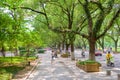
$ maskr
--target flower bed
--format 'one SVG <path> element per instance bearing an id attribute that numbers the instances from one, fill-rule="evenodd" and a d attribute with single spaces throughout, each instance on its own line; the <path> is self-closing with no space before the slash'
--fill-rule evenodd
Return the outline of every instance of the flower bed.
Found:
<path id="1" fill-rule="evenodd" d="M 87 61 L 78 61 L 76 64 L 76 66 L 80 68 L 81 69 L 82 69 L 87 72 L 99 72 L 99 68 L 101 65 L 101 64 L 95 61 L 89 60 L 85 60 Z"/>
<path id="2" fill-rule="evenodd" d="M 69 57 L 69 54 L 67 53 L 65 53 L 60 55 L 62 56 L 60 57 L 67 58 Z"/>

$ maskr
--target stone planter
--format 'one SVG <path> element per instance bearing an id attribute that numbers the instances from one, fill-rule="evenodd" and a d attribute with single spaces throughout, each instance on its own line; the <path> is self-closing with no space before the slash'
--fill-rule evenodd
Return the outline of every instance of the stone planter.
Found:
<path id="1" fill-rule="evenodd" d="M 84 71 L 89 72 L 99 72 L 99 64 L 95 63 L 97 64 L 85 64 L 84 67 Z"/>
<path id="2" fill-rule="evenodd" d="M 76 63 L 76 66 L 79 68 L 84 70 L 84 68 L 85 66 L 78 63 Z"/>
<path id="3" fill-rule="evenodd" d="M 83 62 L 77 62 L 76 65 L 77 67 L 87 72 L 99 72 L 99 70 L 100 64 L 98 63 L 89 63 L 85 62 L 87 63 Z"/>

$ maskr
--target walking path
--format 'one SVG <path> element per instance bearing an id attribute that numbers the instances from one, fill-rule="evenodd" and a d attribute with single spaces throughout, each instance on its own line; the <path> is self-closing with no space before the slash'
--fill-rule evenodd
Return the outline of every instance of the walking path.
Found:
<path id="1" fill-rule="evenodd" d="M 106 69 L 101 69 L 101 71 L 100 72 L 88 73 L 80 69 L 75 66 L 76 61 L 71 61 L 71 59 L 69 58 L 61 58 L 60 56 L 53 61 L 53 63 L 51 63 L 51 54 L 50 52 L 46 52 L 46 54 L 40 54 L 41 61 L 40 62 L 42 63 L 39 63 L 35 70 L 33 72 L 26 80 L 117 80 L 117 74 L 114 72 L 112 72 L 111 76 L 106 76 L 106 71 L 103 71 Z"/>

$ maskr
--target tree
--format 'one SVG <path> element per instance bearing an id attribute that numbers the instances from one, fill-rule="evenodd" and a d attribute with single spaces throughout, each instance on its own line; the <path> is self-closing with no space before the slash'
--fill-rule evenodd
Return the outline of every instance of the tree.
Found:
<path id="1" fill-rule="evenodd" d="M 72 45 L 73 48 L 73 42 L 75 39 L 75 34 L 78 34 L 87 39 L 89 43 L 89 51 L 90 55 L 89 58 L 93 60 L 95 60 L 95 54 L 94 56 L 95 51 L 95 47 L 96 41 L 100 39 L 103 35 L 104 36 L 107 31 L 111 28 L 114 23 L 114 22 L 117 18 L 119 16 L 120 10 L 119 6 L 116 4 L 119 2 L 118 0 L 114 1 L 115 0 L 110 0 L 102 1 L 104 0 L 99 1 L 91 0 L 70 0 L 66 2 L 66 0 L 61 0 L 57 1 L 49 0 L 50 1 L 44 0 L 40 0 L 42 1 L 34 0 L 31 6 L 28 5 L 30 4 L 26 4 L 22 6 L 14 7 L 13 5 L 13 9 L 15 9 L 19 8 L 32 11 L 37 13 L 41 15 L 44 18 L 40 18 L 46 20 L 46 21 L 42 23 L 45 23 L 48 27 L 49 29 L 56 32 L 68 34 L 66 35 L 69 36 L 70 42 Z M 80 5 L 78 7 L 78 1 Z M 35 6 L 31 8 L 34 4 Z M 23 3 L 26 2 L 25 0 Z M 74 58 L 74 57 L 75 56 L 71 57 Z M 74 51 L 73 49 L 72 52 Z M 29 1 L 31 0 L 27 0 Z M 61 17 L 62 15 L 62 19 Z"/>
<path id="2" fill-rule="evenodd" d="M 30 23 L 26 20 L 26 16 L 28 16 L 28 14 L 26 15 L 23 10 L 20 9 L 27 9 L 24 7 L 17 7 L 21 5 L 23 0 L 16 1 L 14 0 L 4 0 L 0 1 L 0 10 L 2 9 L 4 10 L 2 11 L 7 13 L 7 17 L 6 14 L 4 13 L 2 14 L 5 14 L 5 16 L 4 16 L 0 14 L 0 17 L 2 22 L 0 22 L 1 23 L 0 26 L 0 32 L 2 36 L 0 36 L 1 40 L 0 38 L 0 44 L 2 44 L 2 48 L 3 56 L 5 56 L 5 52 L 4 54 L 5 49 L 4 46 L 5 48 L 4 44 L 6 43 L 10 50 L 11 51 L 16 51 L 17 53 L 18 47 L 23 47 L 23 46 L 27 48 L 27 52 L 26 56 L 28 57 L 30 53 L 30 49 L 32 46 L 32 48 L 37 46 L 39 45 L 40 47 L 40 39 L 39 41 L 37 40 L 41 38 L 39 38 L 37 33 L 33 31 L 31 33 L 30 31 L 27 27 L 26 29 L 25 23 Z"/>
<path id="3" fill-rule="evenodd" d="M 0 47 L 3 55 L 5 58 L 5 52 L 6 48 L 5 45 L 8 41 L 9 43 L 9 34 L 12 27 L 13 22 L 10 16 L 6 13 L 0 12 Z"/>
<path id="4" fill-rule="evenodd" d="M 110 31 L 110 34 L 109 32 L 107 36 L 111 38 L 114 42 L 115 48 L 115 52 L 117 52 L 117 48 L 118 44 L 117 46 L 119 38 L 119 34 L 120 28 L 118 23 L 117 22 L 114 24 L 114 28 Z"/>
<path id="5" fill-rule="evenodd" d="M 75 35 L 72 33 L 68 33 L 64 32 L 64 30 L 68 29 L 66 30 L 71 30 L 73 27 L 74 11 L 74 10 L 77 5 L 76 1 L 68 0 L 70 1 L 60 0 L 61 1 L 52 2 L 51 1 L 49 5 L 48 3 L 48 6 L 51 5 L 49 6 L 58 7 L 55 9 L 59 10 L 57 12 L 53 12 L 53 8 L 51 12 L 52 14 L 56 14 L 52 16 L 53 19 L 53 16 L 58 19 L 53 20 L 53 23 L 52 28 L 53 26 L 55 27 L 51 29 L 54 31 L 56 31 L 61 33 L 65 33 L 65 37 L 66 41 L 65 39 L 66 48 L 66 52 L 68 52 L 68 48 L 70 44 L 71 46 L 71 59 L 74 60 L 75 59 L 74 52 L 74 45 Z M 61 19 L 61 13 L 63 17 Z M 54 23 L 57 21 L 58 24 Z M 42 8 L 45 10 L 45 7 Z M 59 24 L 60 21 L 62 24 Z M 47 17 L 48 20 L 46 21 L 50 21 L 49 20 Z M 50 24 L 52 23 L 48 23 Z M 47 25 L 49 26 L 51 25 Z M 64 42 L 63 43 L 64 45 Z"/>
<path id="6" fill-rule="evenodd" d="M 95 47 L 96 41 L 102 37 L 103 36 L 104 36 L 107 31 L 111 28 L 114 23 L 114 22 L 117 18 L 118 17 L 120 12 L 120 8 L 115 9 L 113 8 L 114 6 L 114 2 L 113 0 L 107 1 L 106 0 L 107 4 L 108 5 L 104 6 L 106 4 L 102 1 L 92 1 L 92 0 L 90 1 L 86 0 L 82 1 L 84 0 L 79 0 L 80 5 L 82 6 L 84 11 L 85 15 L 84 15 L 88 25 L 87 26 L 88 31 L 87 29 L 87 31 L 88 35 L 84 34 L 85 33 L 80 33 L 80 35 L 87 39 L 89 43 L 89 55 L 90 53 L 89 59 L 94 60 L 95 60 Z M 106 26 L 103 26 L 104 25 L 103 24 L 107 19 L 108 21 Z M 116 14 L 112 14 L 112 12 L 115 10 L 116 10 L 115 13 Z M 108 16 L 111 16 L 109 19 Z M 103 29 L 102 27 L 103 27 L 105 28 Z M 92 13 L 93 12 L 95 13 Z"/>

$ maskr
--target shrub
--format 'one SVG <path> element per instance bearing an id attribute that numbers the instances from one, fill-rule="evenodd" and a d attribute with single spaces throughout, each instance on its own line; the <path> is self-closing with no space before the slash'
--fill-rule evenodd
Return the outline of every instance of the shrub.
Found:
<path id="1" fill-rule="evenodd" d="M 98 62 L 93 60 L 86 60 L 84 61 L 78 61 L 78 63 L 82 65 L 89 64 L 99 64 L 100 67 L 102 65 Z"/>
<path id="2" fill-rule="evenodd" d="M 65 53 L 60 56 L 65 58 L 69 56 L 69 54 L 67 53 Z"/>
<path id="3" fill-rule="evenodd" d="M 44 49 L 40 49 L 39 48 L 38 53 L 44 53 L 46 51 Z"/>

